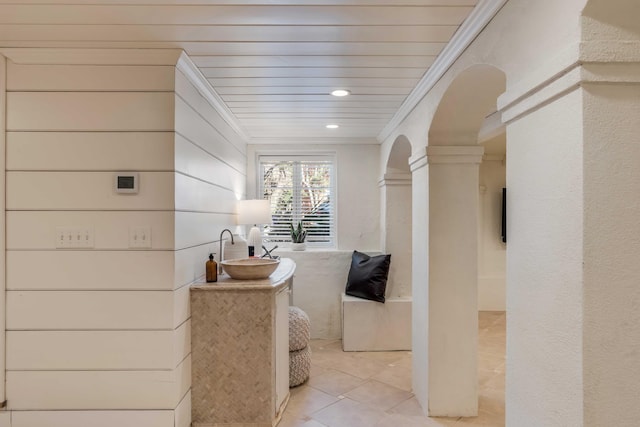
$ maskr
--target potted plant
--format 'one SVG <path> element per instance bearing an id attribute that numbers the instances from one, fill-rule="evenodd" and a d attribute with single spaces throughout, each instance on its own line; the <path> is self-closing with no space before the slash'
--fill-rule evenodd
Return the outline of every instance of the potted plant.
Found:
<path id="1" fill-rule="evenodd" d="M 292 250 L 297 251 L 302 251 L 306 249 L 306 245 L 305 241 L 307 232 L 303 227 L 301 221 L 299 221 L 297 227 L 290 223 L 290 231 L 292 243 Z"/>

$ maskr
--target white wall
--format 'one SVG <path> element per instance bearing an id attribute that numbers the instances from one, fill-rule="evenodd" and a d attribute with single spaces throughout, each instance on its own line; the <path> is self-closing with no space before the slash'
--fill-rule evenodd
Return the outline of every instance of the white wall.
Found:
<path id="1" fill-rule="evenodd" d="M 168 52 L 165 65 L 145 64 L 144 54 L 133 65 L 93 65 L 91 55 L 83 56 L 73 65 L 55 63 L 17 64 L 9 60 L 7 82 L 7 393 L 13 426 L 54 425 L 76 426 L 97 425 L 184 427 L 190 425 L 190 380 L 189 283 L 202 276 L 207 253 L 215 247 L 220 229 L 232 224 L 236 197 L 240 197 L 245 184 L 245 145 L 185 76 L 190 68 L 188 58 L 182 57 L 176 69 L 179 52 Z M 55 249 L 56 227 L 88 227 L 94 234 L 93 249 Z M 140 171 L 140 193 L 135 195 L 119 195 L 113 191 L 113 173 L 124 170 Z M 130 249 L 129 228 L 137 226 L 151 227 L 151 249 Z M 114 54 L 113 62 L 123 64 Z"/>
<path id="2" fill-rule="evenodd" d="M 255 198 L 257 189 L 257 177 L 256 158 L 258 154 L 263 154 L 322 153 L 335 154 L 337 165 L 336 171 L 337 183 L 337 232 L 338 240 L 336 249 L 343 250 L 354 250 L 367 251 L 380 249 L 380 217 L 378 180 L 379 150 L 379 144 L 339 145 L 264 145 L 248 145 L 247 193 L 249 198 Z"/>
<path id="3" fill-rule="evenodd" d="M 504 311 L 506 307 L 506 244 L 501 241 L 502 190 L 506 185 L 506 174 L 504 157 L 500 155 L 485 155 L 480 166 L 480 189 L 479 198 L 480 202 L 478 236 L 479 243 L 478 254 L 478 310 L 483 311 Z"/>
<path id="4" fill-rule="evenodd" d="M 341 295 L 344 291 L 351 260 L 352 251 L 373 252 L 380 252 L 380 198 L 378 185 L 379 145 L 375 144 L 347 145 L 281 145 L 248 145 L 247 191 L 249 199 L 256 196 L 256 158 L 257 154 L 314 152 L 333 153 L 336 157 L 337 196 L 337 226 L 338 246 L 334 249 L 308 249 L 304 252 L 291 252 L 280 248 L 274 253 L 294 259 L 298 266 L 295 277 L 294 294 L 294 303 L 310 315 L 312 338 L 333 339 L 341 339 Z"/>

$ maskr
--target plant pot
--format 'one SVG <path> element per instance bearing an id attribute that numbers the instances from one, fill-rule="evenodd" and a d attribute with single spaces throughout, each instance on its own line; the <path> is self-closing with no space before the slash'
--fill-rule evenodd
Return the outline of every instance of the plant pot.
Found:
<path id="1" fill-rule="evenodd" d="M 302 251 L 306 250 L 306 243 L 304 242 L 302 243 L 292 243 L 291 246 L 292 251 Z"/>

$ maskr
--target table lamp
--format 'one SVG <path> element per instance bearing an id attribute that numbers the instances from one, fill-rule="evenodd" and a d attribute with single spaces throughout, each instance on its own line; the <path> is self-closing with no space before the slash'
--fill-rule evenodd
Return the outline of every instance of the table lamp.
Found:
<path id="1" fill-rule="evenodd" d="M 265 199 L 260 199 L 258 200 L 239 200 L 237 206 L 237 212 L 238 216 L 237 220 L 238 224 L 254 225 L 253 226 L 250 231 L 247 239 L 248 251 L 250 257 L 255 255 L 255 250 L 257 247 L 259 251 L 262 246 L 262 235 L 260 229 L 258 228 L 258 224 L 270 224 L 272 220 L 270 204 L 270 201 Z"/>

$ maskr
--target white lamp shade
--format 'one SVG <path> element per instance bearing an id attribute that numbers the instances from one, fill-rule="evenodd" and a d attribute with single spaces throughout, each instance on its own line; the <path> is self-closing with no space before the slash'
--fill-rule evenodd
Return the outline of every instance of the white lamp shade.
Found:
<path id="1" fill-rule="evenodd" d="M 270 201 L 265 199 L 260 200 L 239 200 L 237 206 L 237 213 L 238 215 L 237 220 L 238 224 L 270 224 L 272 220 L 270 205 Z"/>

